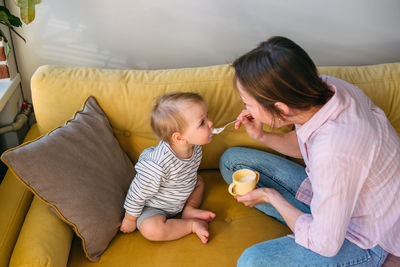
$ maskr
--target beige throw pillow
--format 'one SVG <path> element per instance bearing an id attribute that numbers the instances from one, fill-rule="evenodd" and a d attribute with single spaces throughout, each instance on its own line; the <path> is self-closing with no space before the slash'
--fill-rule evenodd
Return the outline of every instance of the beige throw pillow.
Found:
<path id="1" fill-rule="evenodd" d="M 98 260 L 118 231 L 123 215 L 123 203 L 131 181 L 135 175 L 133 164 L 121 147 L 114 135 L 108 119 L 93 97 L 89 97 L 84 106 L 83 110 L 76 113 L 73 119 L 69 121 L 63 126 L 36 140 L 6 151 L 1 158 L 6 165 L 13 171 L 17 178 L 43 201 L 53 207 L 64 221 L 71 225 L 76 233 L 82 240 L 83 247 L 87 257 L 93 261 Z"/>

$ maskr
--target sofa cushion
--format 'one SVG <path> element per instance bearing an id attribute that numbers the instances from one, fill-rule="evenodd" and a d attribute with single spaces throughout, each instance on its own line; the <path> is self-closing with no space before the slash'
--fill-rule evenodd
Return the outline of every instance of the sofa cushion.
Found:
<path id="1" fill-rule="evenodd" d="M 233 68 L 227 65 L 223 65 L 194 68 L 159 70 L 124 70 L 63 66 L 43 66 L 37 69 L 31 80 L 32 98 L 38 126 L 41 132 L 45 133 L 63 124 L 80 106 L 83 101 L 90 95 L 94 95 L 108 117 L 118 140 L 123 148 L 129 155 L 132 160 L 136 161 L 144 149 L 158 144 L 158 140 L 151 130 L 150 122 L 150 112 L 155 99 L 162 93 L 173 91 L 186 91 L 195 92 L 201 95 L 207 104 L 210 117 L 213 121 L 215 127 L 220 127 L 235 119 L 244 106 L 237 92 L 233 88 Z M 203 146 L 203 157 L 199 169 L 218 168 L 219 159 L 223 152 L 231 146 L 243 146 L 256 148 L 275 153 L 264 145 L 253 140 L 248 136 L 244 128 L 237 130 L 231 125 L 224 132 L 213 137 L 213 142 Z M 274 131 L 282 131 L 282 129 L 274 129 Z"/>
<path id="2" fill-rule="evenodd" d="M 320 73 L 336 77 L 342 79 L 359 87 L 374 103 L 376 105 L 384 111 L 388 119 L 400 137 L 400 105 L 397 103 L 400 103 L 400 63 L 388 63 L 386 64 L 381 64 L 365 66 L 353 66 L 331 67 L 319 67 L 318 69 Z"/>
<path id="3" fill-rule="evenodd" d="M 41 199 L 55 209 L 60 217 L 74 228 L 75 232 L 82 240 L 83 247 L 87 257 L 91 260 L 97 260 L 114 236 L 118 231 L 123 214 L 123 204 L 127 190 L 134 175 L 134 169 L 132 163 L 115 138 L 108 119 L 93 97 L 89 97 L 82 111 L 76 113 L 73 119 L 67 122 L 65 126 L 56 129 L 45 136 L 7 151 L 2 155 L 2 159 L 18 178 Z"/>

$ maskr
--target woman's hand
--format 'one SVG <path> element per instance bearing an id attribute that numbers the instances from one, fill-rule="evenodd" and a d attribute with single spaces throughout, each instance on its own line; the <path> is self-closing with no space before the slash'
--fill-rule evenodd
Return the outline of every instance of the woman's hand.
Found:
<path id="1" fill-rule="evenodd" d="M 264 133 L 263 127 L 263 123 L 259 121 L 252 117 L 248 110 L 243 110 L 239 115 L 237 118 L 237 122 L 235 124 L 235 129 L 239 129 L 243 123 L 244 127 L 245 126 L 246 131 L 250 138 L 251 138 L 256 141 L 260 141 Z"/>
<path id="2" fill-rule="evenodd" d="M 247 206 L 252 207 L 264 203 L 270 203 L 270 196 L 273 194 L 279 193 L 274 189 L 270 188 L 257 188 L 242 196 L 235 196 L 235 197 L 237 201 L 242 203 Z"/>
<path id="3" fill-rule="evenodd" d="M 295 225 L 298 218 L 300 216 L 304 213 L 295 207 L 280 194 L 279 192 L 272 188 L 257 188 L 243 196 L 235 196 L 238 202 L 240 202 L 247 206 L 253 207 L 260 204 L 264 203 L 268 203 L 272 205 L 281 215 L 291 230 L 295 233 Z"/>

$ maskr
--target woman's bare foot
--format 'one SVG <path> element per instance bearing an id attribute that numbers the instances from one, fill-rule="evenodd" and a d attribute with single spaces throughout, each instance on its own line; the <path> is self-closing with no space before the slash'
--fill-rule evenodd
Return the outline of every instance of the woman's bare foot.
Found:
<path id="1" fill-rule="evenodd" d="M 198 209 L 194 208 L 190 206 L 186 206 L 183 211 L 182 214 L 181 218 L 184 219 L 198 219 L 203 220 L 207 222 L 209 222 L 213 221 L 216 216 L 216 214 L 210 211 Z"/>
<path id="2" fill-rule="evenodd" d="M 206 244 L 208 242 L 209 236 L 208 227 L 208 223 L 202 220 L 194 220 L 194 221 L 192 224 L 192 232 L 197 234 L 197 235 L 200 239 L 202 243 Z"/>

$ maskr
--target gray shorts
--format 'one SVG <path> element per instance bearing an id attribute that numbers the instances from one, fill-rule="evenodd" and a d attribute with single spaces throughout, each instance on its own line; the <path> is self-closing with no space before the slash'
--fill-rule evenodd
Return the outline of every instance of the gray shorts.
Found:
<path id="1" fill-rule="evenodd" d="M 152 207 L 146 206 L 145 206 L 142 211 L 141 215 L 138 217 L 137 222 L 137 227 L 140 231 L 140 226 L 143 221 L 148 218 L 153 216 L 157 216 L 160 215 L 166 217 L 167 219 L 175 216 L 178 213 L 170 213 L 160 209 Z"/>

